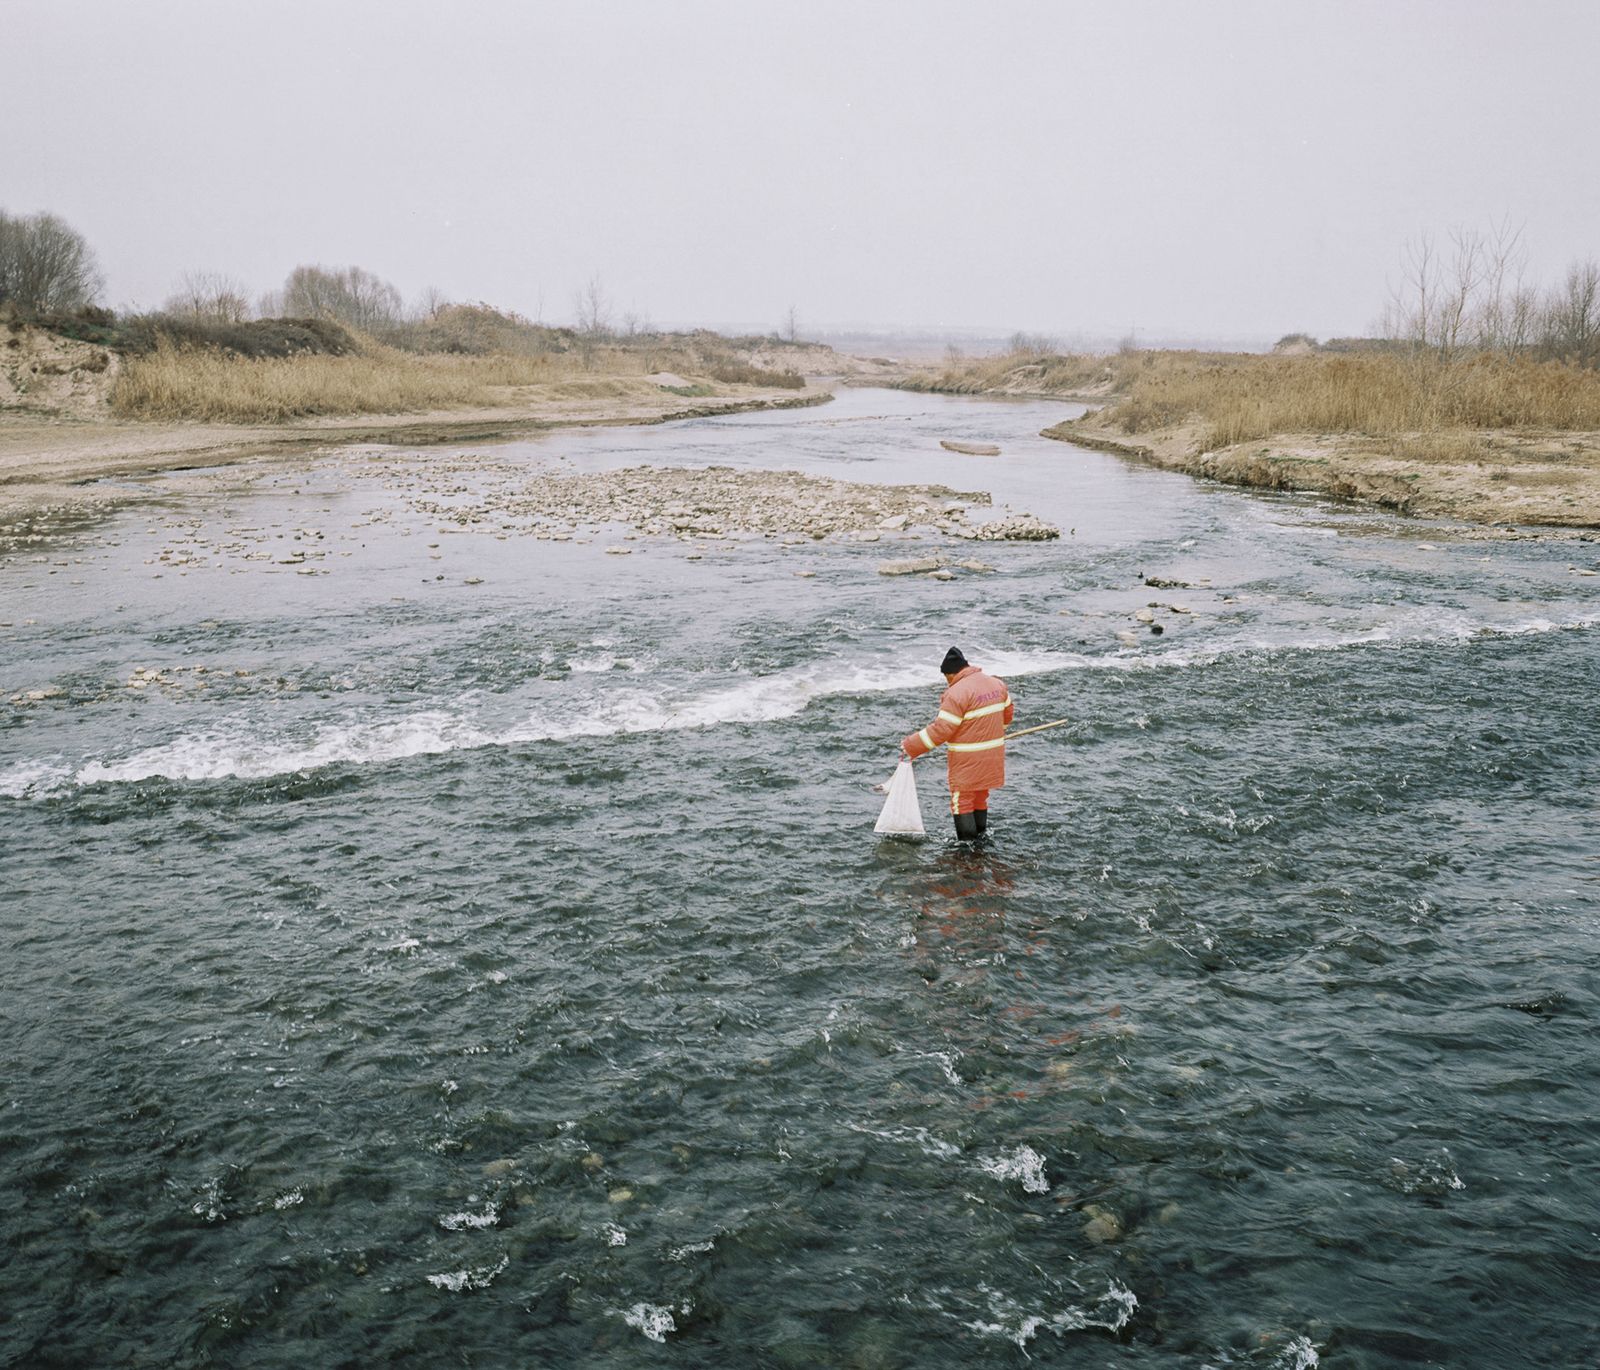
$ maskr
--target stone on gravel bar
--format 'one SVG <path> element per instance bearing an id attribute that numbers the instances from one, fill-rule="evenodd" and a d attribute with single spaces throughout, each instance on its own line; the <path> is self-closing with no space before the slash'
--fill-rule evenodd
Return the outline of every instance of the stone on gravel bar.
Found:
<path id="1" fill-rule="evenodd" d="M 1023 513 L 1010 515 L 999 520 L 956 534 L 972 540 L 999 541 L 1040 541 L 1060 538 L 1060 530 L 1031 514 Z"/>

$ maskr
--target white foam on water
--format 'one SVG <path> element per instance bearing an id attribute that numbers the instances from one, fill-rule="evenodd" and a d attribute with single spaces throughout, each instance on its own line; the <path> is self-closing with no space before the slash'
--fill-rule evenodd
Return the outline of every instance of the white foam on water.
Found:
<path id="1" fill-rule="evenodd" d="M 615 1224 L 607 1223 L 603 1230 L 606 1237 L 608 1246 L 614 1247 L 626 1245 L 628 1240 L 627 1232 Z"/>
<path id="2" fill-rule="evenodd" d="M 1298 1336 L 1286 1345 L 1272 1364 L 1271 1370 L 1316 1370 L 1320 1363 L 1320 1357 L 1314 1345 L 1307 1336 Z"/>
<path id="3" fill-rule="evenodd" d="M 1025 1192 L 1039 1194 L 1049 1192 L 1050 1186 L 1044 1174 L 1045 1157 L 1026 1144 L 1022 1144 L 1009 1153 L 979 1159 L 978 1166 L 986 1173 L 1001 1181 L 1018 1180 Z"/>
<path id="4" fill-rule="evenodd" d="M 660 1343 L 665 1343 L 667 1334 L 678 1331 L 672 1309 L 666 1306 L 639 1302 L 619 1314 L 628 1325 L 642 1332 L 648 1339 Z M 681 1311 L 687 1313 L 687 1305 L 681 1307 Z"/>
<path id="5" fill-rule="evenodd" d="M 945 1078 L 951 1085 L 960 1086 L 964 1083 L 955 1068 L 962 1054 L 958 1051 L 937 1051 L 913 1053 L 920 1058 L 934 1060 L 939 1066 Z"/>
<path id="6" fill-rule="evenodd" d="M 269 739 L 215 730 L 183 737 L 115 759 L 92 758 L 75 766 L 62 760 L 29 762 L 0 773 L 0 797 L 39 799 L 75 786 L 160 779 L 183 781 L 268 778 L 340 764 L 371 764 L 487 747 L 780 720 L 797 715 L 820 698 L 844 695 L 881 693 L 937 684 L 938 674 L 925 666 L 825 661 L 675 699 L 641 689 L 610 690 L 592 699 L 565 701 L 509 727 L 492 729 L 443 709 L 424 710 L 398 719 L 324 724 L 311 739 Z M 997 654 L 993 668 L 1011 676 L 1059 669 L 1088 660 L 1073 653 Z"/>
<path id="7" fill-rule="evenodd" d="M 500 1216 L 500 1209 L 494 1204 L 489 1202 L 481 1213 L 464 1211 L 439 1217 L 438 1222 L 440 1227 L 450 1231 L 479 1230 L 496 1225 Z"/>
<path id="8" fill-rule="evenodd" d="M 908 1142 L 917 1146 L 924 1154 L 943 1159 L 953 1159 L 961 1154 L 961 1147 L 935 1136 L 925 1128 L 914 1126 L 905 1126 L 884 1130 L 876 1129 L 848 1122 L 847 1127 L 858 1133 L 896 1142 Z"/>
<path id="9" fill-rule="evenodd" d="M 468 1268 L 451 1272 L 444 1272 L 427 1276 L 428 1283 L 450 1292 L 460 1292 L 485 1288 L 509 1266 L 509 1257 L 503 1255 L 499 1261 L 491 1266 Z"/>
<path id="10" fill-rule="evenodd" d="M 693 693 L 654 692 L 645 688 L 607 689 L 547 706 L 508 726 L 490 726 L 447 708 L 426 709 L 396 718 L 368 718 L 320 724 L 311 736 L 262 737 L 241 727 L 190 734 L 116 758 L 91 757 L 76 764 L 63 757 L 28 759 L 0 772 L 0 798 L 44 799 L 79 786 L 152 780 L 191 781 L 267 778 L 310 771 L 337 764 L 367 765 L 482 748 L 784 720 L 825 699 L 936 688 L 940 678 L 931 667 L 902 660 L 855 662 L 834 658 Z M 1385 625 L 1360 633 L 1284 641 L 1256 640 L 1149 652 L 1132 649 L 1097 656 L 1070 652 L 973 651 L 973 658 L 1005 679 L 1077 669 L 1125 670 L 1178 669 L 1208 665 L 1240 654 L 1334 650 L 1379 643 L 1455 642 L 1483 636 L 1516 636 L 1600 626 L 1600 613 L 1567 620 L 1540 618 L 1488 626 L 1460 616 L 1428 618 L 1420 634 Z"/>
<path id="11" fill-rule="evenodd" d="M 987 1316 L 965 1322 L 967 1327 L 984 1335 L 999 1337 L 1012 1342 L 1021 1350 L 1042 1329 L 1058 1335 L 1094 1328 L 1117 1333 L 1128 1323 L 1138 1305 L 1137 1295 L 1114 1279 L 1108 1285 L 1107 1291 L 1090 1308 L 1068 1307 L 1057 1312 L 1031 1312 L 1015 1299 L 986 1285 L 978 1286 L 988 1303 Z"/>
<path id="12" fill-rule="evenodd" d="M 281 1194 L 274 1199 L 273 1206 L 275 1210 L 285 1210 L 303 1203 L 304 1197 L 303 1191 L 298 1188 L 294 1188 Z"/>
<path id="13" fill-rule="evenodd" d="M 1465 1183 L 1455 1168 L 1449 1148 L 1441 1148 L 1437 1155 L 1426 1157 L 1419 1162 L 1407 1162 L 1399 1157 L 1391 1158 L 1389 1174 L 1385 1181 L 1388 1186 L 1408 1195 L 1419 1194 L 1436 1197 L 1466 1188 Z"/>
<path id="14" fill-rule="evenodd" d="M 20 762 L 0 773 L 0 797 L 19 799 L 56 792 L 71 780 L 71 769 L 57 763 L 43 761 Z"/>
<path id="15" fill-rule="evenodd" d="M 566 669 L 572 674 L 600 674 L 615 671 L 640 672 L 651 668 L 655 663 L 655 658 L 648 656 L 624 656 L 606 652 L 599 652 L 588 655 L 574 655 L 566 661 Z"/>

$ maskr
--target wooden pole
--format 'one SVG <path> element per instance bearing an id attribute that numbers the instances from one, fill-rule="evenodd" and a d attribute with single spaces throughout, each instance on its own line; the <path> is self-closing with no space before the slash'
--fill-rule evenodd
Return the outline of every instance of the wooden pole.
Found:
<path id="1" fill-rule="evenodd" d="M 1042 731 L 1059 727 L 1075 720 L 1063 719 L 1054 721 L 1006 734 L 1005 738 L 1008 742 L 1015 738 Z"/>

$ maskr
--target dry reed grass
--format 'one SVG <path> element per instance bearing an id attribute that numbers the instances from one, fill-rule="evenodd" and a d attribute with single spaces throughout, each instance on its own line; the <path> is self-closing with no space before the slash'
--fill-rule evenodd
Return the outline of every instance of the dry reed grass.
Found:
<path id="1" fill-rule="evenodd" d="M 1284 433 L 1355 434 L 1405 441 L 1407 456 L 1436 461 L 1486 458 L 1486 448 L 1469 433 L 1497 429 L 1600 430 L 1600 372 L 1559 362 L 1481 355 L 1453 361 L 1396 351 L 1295 356 L 1132 350 L 1108 356 L 1014 353 L 953 363 L 941 371 L 904 380 L 902 388 L 947 393 L 1106 394 L 1111 402 L 1090 420 L 1133 434 L 1194 422 L 1201 424 L 1203 451 Z"/>
<path id="2" fill-rule="evenodd" d="M 911 376 L 895 383 L 896 387 L 913 391 L 956 394 L 1025 393 L 1069 395 L 1118 389 L 1127 369 L 1126 357 L 1079 354 L 1040 355 L 1030 350 L 951 362 L 938 372 Z"/>
<path id="3" fill-rule="evenodd" d="M 540 385 L 554 399 L 604 398 L 628 393 L 628 381 L 680 359 L 671 356 L 608 348 L 587 353 L 493 354 L 412 354 L 365 341 L 359 353 L 345 356 L 302 355 L 280 358 L 245 358 L 212 349 L 184 348 L 163 339 L 149 354 L 127 358 L 111 395 L 114 412 L 130 418 L 272 423 L 321 415 L 423 412 L 438 409 L 501 405 L 516 402 L 506 389 Z"/>
<path id="4" fill-rule="evenodd" d="M 1514 360 L 1485 355 L 1459 361 L 1441 361 L 1437 357 L 1387 354 L 1289 357 L 1166 352 L 1141 354 L 1146 360 L 1128 373 L 1120 398 L 1097 417 L 1131 434 L 1197 420 L 1205 426 L 1201 447 L 1208 450 L 1282 433 L 1353 434 L 1390 438 L 1407 436 L 1421 458 L 1436 460 L 1478 454 L 1482 448 L 1461 435 L 1474 431 L 1505 429 L 1600 430 L 1600 373 L 1557 362 Z"/>

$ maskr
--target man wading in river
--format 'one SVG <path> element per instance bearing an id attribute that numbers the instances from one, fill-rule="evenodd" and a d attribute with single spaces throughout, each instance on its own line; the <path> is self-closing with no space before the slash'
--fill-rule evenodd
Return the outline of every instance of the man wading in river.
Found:
<path id="1" fill-rule="evenodd" d="M 956 834 L 960 840 L 975 840 L 986 832 L 989 791 L 1004 785 L 1005 728 L 1013 721 L 1014 707 L 1004 682 L 967 663 L 959 648 L 951 647 L 940 666 L 949 685 L 941 698 L 938 716 L 931 725 L 907 736 L 901 743 L 902 752 L 911 760 L 947 743 L 948 775 Z"/>

